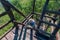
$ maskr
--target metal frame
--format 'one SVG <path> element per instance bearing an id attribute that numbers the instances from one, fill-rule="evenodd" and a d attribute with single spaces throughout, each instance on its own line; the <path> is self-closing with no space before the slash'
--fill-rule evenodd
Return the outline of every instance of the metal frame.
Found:
<path id="1" fill-rule="evenodd" d="M 6 14 L 9 15 L 9 16 L 11 20 L 9 22 L 4 25 L 2 27 L 0 27 L 0 30 L 5 27 L 7 25 L 11 22 L 14 24 L 14 27 L 8 31 L 5 35 L 0 38 L 1 39 L 7 35 L 15 27 L 18 29 L 18 26 L 16 25 L 21 24 L 22 25 L 22 30 L 21 31 L 20 37 L 21 37 L 23 31 L 23 28 L 24 28 L 26 22 L 27 23 L 28 19 L 30 19 L 31 17 L 33 17 L 34 14 L 36 14 L 34 13 L 35 3 L 36 0 L 33 0 L 33 10 L 32 10 L 32 13 L 28 15 L 27 17 L 15 7 L 12 4 L 5 0 L 0 0 L 1 3 L 1 2 L 6 12 L 3 12 L 2 14 L 0 14 L 0 17 L 1 17 L 3 16 L 6 15 Z M 27 29 L 25 29 L 24 36 L 27 36 L 25 35 L 27 30 L 27 29 L 33 29 L 31 30 L 32 33 L 32 30 L 35 30 L 36 31 L 36 37 L 38 38 L 38 40 L 40 40 L 40 39 L 43 40 L 43 39 L 40 38 L 40 36 L 42 36 L 42 38 L 44 38 L 45 37 L 46 40 L 53 40 L 53 37 L 55 37 L 56 34 L 60 28 L 60 20 L 59 22 L 58 25 L 52 24 L 52 23 L 48 23 L 48 22 L 43 21 L 43 17 L 47 17 L 47 16 L 45 16 L 46 13 L 53 13 L 58 15 L 60 15 L 60 12 L 57 12 L 57 11 L 50 11 L 50 10 L 47 10 L 47 7 L 49 2 L 49 0 L 46 0 L 46 2 L 43 8 L 42 13 L 40 19 L 39 19 L 39 23 L 37 27 L 37 29 L 34 29 L 34 28 L 29 28 L 27 27 Z M 51 26 L 51 25 L 57 28 L 53 32 L 51 35 L 39 29 L 42 23 L 45 23 Z M 22 23 L 19 23 L 15 21 L 14 15 L 13 15 L 11 8 L 18 12 L 21 15 L 25 18 Z M 50 35 L 50 37 L 47 36 L 45 35 Z M 51 18 L 51 17 L 48 17 L 48 18 Z M 22 39 L 25 40 L 25 38 Z M 53 20 L 54 18 L 52 18 Z M 33 39 L 30 39 L 33 40 Z M 32 36 L 31 37 L 32 38 Z M 32 35 L 32 34 L 31 34 Z M 37 35 L 38 34 L 38 35 Z M 43 36 L 42 35 L 43 35 Z M 47 38 L 47 39 L 46 38 Z M 20 40 L 20 39 L 19 39 Z"/>

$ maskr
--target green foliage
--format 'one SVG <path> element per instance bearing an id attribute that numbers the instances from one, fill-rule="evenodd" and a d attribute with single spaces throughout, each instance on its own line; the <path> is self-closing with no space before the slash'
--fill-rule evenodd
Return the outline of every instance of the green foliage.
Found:
<path id="1" fill-rule="evenodd" d="M 46 0 L 36 0 L 35 11 L 39 13 L 42 12 L 43 7 Z"/>
<path id="2" fill-rule="evenodd" d="M 14 5 L 26 15 L 31 12 L 32 12 L 32 8 L 33 0 L 13 0 L 10 2 Z M 41 12 L 46 1 L 47 0 L 36 0 L 35 7 L 35 12 Z M 58 10 L 60 5 L 58 4 L 60 3 L 59 0 L 58 1 L 58 2 L 55 0 L 50 0 L 49 4 L 47 9 L 52 10 Z"/>
<path id="3" fill-rule="evenodd" d="M 8 15 L 6 15 L 1 17 L 0 18 L 0 25 L 1 25 L 9 21 L 10 19 Z"/>
<path id="4" fill-rule="evenodd" d="M 1 36 L 13 26 L 13 24 L 11 23 L 4 28 L 0 30 L 0 36 Z"/>
<path id="5" fill-rule="evenodd" d="M 48 7 L 49 10 L 58 10 L 60 8 L 58 3 L 55 1 L 50 1 Z"/>

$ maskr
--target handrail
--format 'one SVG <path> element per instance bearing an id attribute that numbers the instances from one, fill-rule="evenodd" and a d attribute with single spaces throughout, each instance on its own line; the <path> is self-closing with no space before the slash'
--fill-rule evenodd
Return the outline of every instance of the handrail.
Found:
<path id="1" fill-rule="evenodd" d="M 47 10 L 46 9 L 46 13 L 50 13 L 60 15 L 60 12 L 59 11 Z"/>
<path id="2" fill-rule="evenodd" d="M 48 16 L 44 15 L 46 16 L 43 16 L 49 18 L 53 20 L 57 20 L 57 18 L 55 18 Z M 41 16 L 39 13 L 35 13 L 35 15 L 40 15 Z"/>
<path id="3" fill-rule="evenodd" d="M 15 23 L 22 25 L 26 26 L 25 25 L 24 23 L 16 22 L 15 20 Z"/>
<path id="4" fill-rule="evenodd" d="M 7 14 L 7 12 L 4 12 L 0 14 L 0 18 L 1 17 Z"/>
<path id="5" fill-rule="evenodd" d="M 22 23 L 23 23 L 27 22 L 25 21 L 32 17 L 33 14 L 29 14 L 23 21 Z"/>
<path id="6" fill-rule="evenodd" d="M 57 28 L 60 28 L 60 26 L 52 23 L 47 22 L 40 20 L 41 23 L 44 23 Z M 39 19 L 38 18 L 38 20 L 39 20 Z"/>

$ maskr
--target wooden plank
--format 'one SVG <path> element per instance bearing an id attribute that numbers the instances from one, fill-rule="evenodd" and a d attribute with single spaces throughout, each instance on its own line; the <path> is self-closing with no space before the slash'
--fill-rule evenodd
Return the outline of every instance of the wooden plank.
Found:
<path id="1" fill-rule="evenodd" d="M 4 39 L 7 40 L 8 39 L 8 40 L 14 40 L 14 37 L 16 34 L 15 34 L 15 28 L 10 32 L 6 36 L 0 40 L 4 40 Z M 27 30 L 27 34 L 26 34 L 26 40 L 28 39 L 28 40 L 30 40 L 30 30 Z M 19 39 L 19 35 L 20 35 L 21 27 L 19 28 L 19 30 L 18 30 L 18 38 L 17 39 Z M 35 37 L 33 37 L 33 40 L 38 40 Z M 21 40 L 23 39 L 24 30 L 22 36 Z M 5 38 L 5 37 L 7 37 Z M 6 38 L 8 38 L 6 39 Z M 33 34 L 34 35 L 34 34 Z"/>
<path id="2" fill-rule="evenodd" d="M 4 34 L 0 37 L 0 40 L 6 36 L 12 29 L 13 31 L 14 26 L 13 28 L 9 28 L 11 29 L 9 30 Z"/>
<path id="3" fill-rule="evenodd" d="M 0 40 L 6 40 L 5 36 L 3 39 Z"/>

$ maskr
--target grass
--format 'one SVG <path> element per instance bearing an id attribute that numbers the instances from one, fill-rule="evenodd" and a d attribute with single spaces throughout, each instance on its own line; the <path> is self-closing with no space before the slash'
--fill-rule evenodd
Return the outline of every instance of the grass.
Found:
<path id="1" fill-rule="evenodd" d="M 7 15 L 0 17 L 0 26 L 4 24 L 10 20 L 9 16 Z"/>
<path id="2" fill-rule="evenodd" d="M 7 15 L 0 17 L 0 26 L 1 26 L 10 20 L 9 16 Z M 7 26 L 0 30 L 0 37 L 12 27 L 13 27 L 13 24 L 11 23 L 7 25 Z M 25 18 L 21 16 L 22 15 L 16 14 L 18 13 L 14 11 L 13 13 L 16 20 L 16 21 L 21 22 L 19 21 L 23 22 L 21 21 Z M 1 11 L 0 15 L 4 10 L 0 9 L 2 10 L 0 10 Z"/>
<path id="3" fill-rule="evenodd" d="M 9 16 L 8 15 L 4 15 L 6 16 L 0 17 L 0 26 L 1 26 L 10 20 Z M 1 36 L 13 26 L 13 24 L 11 23 L 9 24 L 4 28 L 0 30 L 0 36 Z"/>
<path id="4" fill-rule="evenodd" d="M 13 13 L 16 20 L 16 21 L 21 22 L 23 21 L 24 17 L 19 14 L 15 11 Z"/>
<path id="5" fill-rule="evenodd" d="M 7 15 L 0 17 L 0 26 L 1 26 L 10 20 L 9 16 Z M 13 24 L 11 23 L 7 25 L 7 26 L 0 30 L 0 37 L 7 31 L 12 27 L 13 27 Z M 0 14 L 5 11 L 3 7 L 4 6 L 0 6 Z M 1 4 L 0 3 L 0 5 L 1 5 Z"/>
<path id="6" fill-rule="evenodd" d="M 6 27 L 0 30 L 0 36 L 1 36 L 12 27 L 13 27 L 13 24 L 11 22 L 10 24 L 6 26 Z"/>

